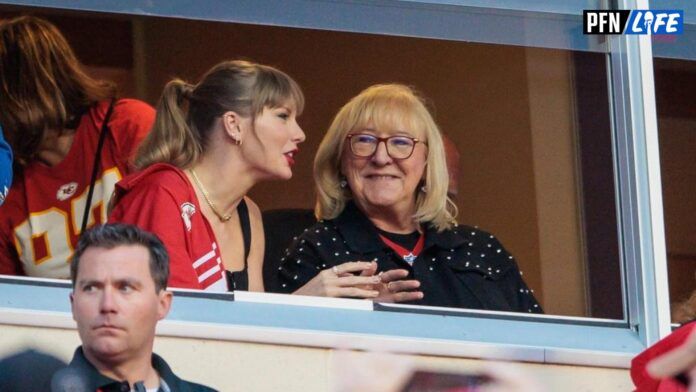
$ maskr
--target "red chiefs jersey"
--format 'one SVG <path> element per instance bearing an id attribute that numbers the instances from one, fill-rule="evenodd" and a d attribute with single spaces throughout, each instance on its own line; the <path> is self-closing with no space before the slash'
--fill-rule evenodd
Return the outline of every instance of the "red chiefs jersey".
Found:
<path id="1" fill-rule="evenodd" d="M 209 291 L 228 291 L 224 267 L 221 260 L 220 250 L 211 226 L 201 211 L 195 191 L 185 174 L 178 168 L 168 164 L 160 163 L 151 166 L 143 171 L 127 177 L 116 185 L 116 204 L 109 218 L 109 222 L 122 222 L 136 225 L 157 235 L 165 245 L 170 257 L 170 275 L 168 285 L 172 287 L 198 289 Z"/>
<path id="2" fill-rule="evenodd" d="M 13 274 L 65 279 L 69 278 L 69 259 L 77 242 L 82 223 L 101 126 L 109 106 L 109 101 L 103 101 L 91 108 L 81 119 L 68 154 L 59 164 L 51 167 L 37 161 L 28 165 L 21 176 L 15 179 L 4 205 L 0 206 L 0 274 Z M 109 123 L 109 133 L 106 137 L 100 157 L 101 171 L 96 180 L 88 226 L 106 222 L 106 206 L 116 183 L 131 170 L 129 164 L 137 146 L 149 131 L 154 121 L 154 109 L 142 101 L 123 99 L 116 102 Z"/>

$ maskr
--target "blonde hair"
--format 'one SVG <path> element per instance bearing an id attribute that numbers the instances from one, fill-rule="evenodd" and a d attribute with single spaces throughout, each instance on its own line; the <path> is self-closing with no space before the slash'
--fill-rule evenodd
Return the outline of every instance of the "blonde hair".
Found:
<path id="1" fill-rule="evenodd" d="M 66 128 L 76 128 L 81 115 L 97 102 L 116 96 L 116 88 L 112 83 L 92 79 L 83 71 L 77 58 L 65 38 L 54 25 L 42 19 L 30 16 L 23 16 L 12 19 L 0 21 L 0 108 L 0 123 L 4 128 L 7 139 L 13 150 L 16 162 L 21 166 L 25 166 L 33 161 L 46 132 L 50 130 L 63 134 Z"/>
<path id="2" fill-rule="evenodd" d="M 171 80 L 165 87 L 157 107 L 156 119 L 152 130 L 140 147 L 135 159 L 135 167 L 142 169 L 155 163 L 163 162 L 184 168 L 196 162 L 206 147 L 215 119 L 228 111 L 234 111 L 243 116 L 254 118 L 262 112 L 265 107 L 278 107 L 291 100 L 295 104 L 298 114 L 302 112 L 304 105 L 304 97 L 298 84 L 286 74 L 272 67 L 239 60 L 223 62 L 215 66 L 204 75 L 198 84 L 193 85 L 179 79 Z"/>
<path id="3" fill-rule="evenodd" d="M 692 320 L 696 319 L 696 290 L 691 293 L 689 298 L 685 301 L 673 304 L 672 309 L 672 322 L 682 324 Z"/>
<path id="4" fill-rule="evenodd" d="M 363 128 L 370 124 L 379 129 L 392 128 L 397 119 L 412 131 L 422 131 L 425 136 L 423 141 L 428 147 L 424 184 L 426 191 L 417 190 L 414 220 L 420 224 L 429 223 L 439 231 L 450 229 L 455 222 L 457 208 L 447 195 L 448 183 L 448 174 L 442 137 L 437 126 L 422 100 L 411 87 L 398 84 L 381 84 L 367 88 L 340 109 L 319 146 L 314 163 L 314 174 L 318 194 L 315 212 L 319 219 L 332 219 L 341 214 L 351 194 L 340 187 L 341 176 L 340 172 L 346 137 L 351 131 Z"/>

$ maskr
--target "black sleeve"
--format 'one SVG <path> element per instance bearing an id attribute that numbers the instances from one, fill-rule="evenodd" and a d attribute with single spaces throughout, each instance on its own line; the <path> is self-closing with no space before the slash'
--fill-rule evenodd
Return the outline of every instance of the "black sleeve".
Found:
<path id="1" fill-rule="evenodd" d="M 543 313 L 541 306 L 535 298 L 533 290 L 528 287 L 523 278 L 523 274 L 520 270 L 512 255 L 504 248 L 497 238 L 492 238 L 493 243 L 499 247 L 502 251 L 498 257 L 502 258 L 500 262 L 508 265 L 505 274 L 499 280 L 501 289 L 505 294 L 512 309 L 519 312 L 536 313 Z"/>
<path id="2" fill-rule="evenodd" d="M 285 293 L 292 293 L 303 286 L 323 270 L 332 266 L 322 259 L 316 246 L 317 243 L 321 243 L 322 239 L 314 235 L 314 231 L 310 229 L 295 239 L 281 259 L 278 271 L 279 291 Z"/>

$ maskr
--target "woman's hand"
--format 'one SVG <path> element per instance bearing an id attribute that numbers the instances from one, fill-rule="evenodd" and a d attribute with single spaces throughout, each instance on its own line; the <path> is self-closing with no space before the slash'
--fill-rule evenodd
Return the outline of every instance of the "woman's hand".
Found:
<path id="1" fill-rule="evenodd" d="M 413 291 L 420 287 L 420 282 L 416 280 L 402 280 L 408 276 L 408 271 L 404 269 L 394 269 L 375 275 L 377 268 L 377 262 L 348 262 L 322 271 L 299 289 L 293 293 L 297 295 L 362 298 L 371 299 L 376 302 L 390 303 L 395 302 L 407 302 L 422 299 L 424 294 L 420 291 Z M 359 271 L 360 275 L 353 275 Z"/>
<path id="2" fill-rule="evenodd" d="M 381 277 L 374 275 L 378 264 L 372 262 L 348 262 L 323 270 L 303 286 L 292 294 L 300 295 L 334 297 L 370 298 L 371 299 L 378 297 L 380 291 L 374 287 L 379 287 L 382 283 Z M 361 273 L 355 276 L 354 273 Z"/>
<path id="3" fill-rule="evenodd" d="M 385 303 L 398 302 L 407 302 L 422 299 L 424 295 L 422 291 L 413 291 L 420 287 L 420 282 L 417 280 L 403 280 L 408 276 L 409 272 L 404 269 L 395 269 L 383 272 L 378 275 L 381 279 L 381 284 L 372 286 L 377 289 L 380 294 L 372 301 Z"/>

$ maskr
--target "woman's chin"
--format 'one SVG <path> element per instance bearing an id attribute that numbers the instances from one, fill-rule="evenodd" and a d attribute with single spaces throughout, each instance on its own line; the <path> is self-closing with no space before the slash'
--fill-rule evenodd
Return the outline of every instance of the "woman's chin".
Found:
<path id="1" fill-rule="evenodd" d="M 279 168 L 275 168 L 271 170 L 266 169 L 264 173 L 259 181 L 273 181 L 280 180 L 282 181 L 291 179 L 293 175 L 292 169 L 287 166 Z"/>
<path id="2" fill-rule="evenodd" d="M 293 174 L 292 170 L 290 168 L 286 168 L 283 170 L 281 170 L 276 173 L 275 179 L 280 180 L 289 180 L 292 178 Z"/>
<path id="3" fill-rule="evenodd" d="M 365 200 L 365 204 L 369 207 L 376 208 L 390 208 L 397 204 L 397 200 L 390 197 L 376 197 L 374 198 L 369 198 Z"/>

